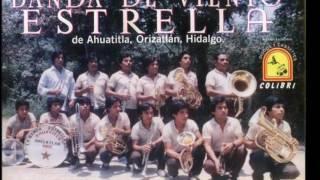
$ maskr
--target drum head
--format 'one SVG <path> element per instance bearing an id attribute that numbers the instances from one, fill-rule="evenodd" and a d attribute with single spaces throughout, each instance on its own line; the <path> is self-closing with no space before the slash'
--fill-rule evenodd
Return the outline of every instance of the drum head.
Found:
<path id="1" fill-rule="evenodd" d="M 24 159 L 25 156 L 24 151 L 23 145 L 19 140 L 13 139 L 7 139 L 3 141 L 2 142 L 2 164 L 11 166 L 12 165 L 17 165 L 21 163 Z"/>
<path id="2" fill-rule="evenodd" d="M 67 134 L 60 127 L 52 125 L 43 125 L 36 128 L 29 132 L 26 137 L 25 144 L 25 151 L 30 161 L 34 164 L 40 167 L 47 168 L 51 168 L 56 167 L 62 163 L 65 160 L 68 153 L 68 149 L 66 143 Z"/>

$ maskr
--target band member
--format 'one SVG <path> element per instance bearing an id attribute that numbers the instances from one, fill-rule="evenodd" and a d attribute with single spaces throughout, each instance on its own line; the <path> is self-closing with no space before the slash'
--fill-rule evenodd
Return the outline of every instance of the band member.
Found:
<path id="1" fill-rule="evenodd" d="M 183 52 L 178 56 L 179 68 L 183 68 L 185 73 L 186 78 L 189 84 L 195 88 L 198 89 L 198 82 L 196 74 L 192 71 L 191 70 L 191 66 L 192 60 L 190 54 L 186 52 Z M 166 93 L 171 96 L 174 98 L 172 99 L 176 99 L 175 97 L 177 96 L 178 92 L 181 88 L 181 84 L 177 83 L 174 77 L 177 68 L 173 70 L 168 74 L 168 84 L 166 89 Z"/>
<path id="2" fill-rule="evenodd" d="M 136 74 L 132 72 L 132 69 L 133 61 L 130 55 L 125 54 L 121 57 L 120 64 L 120 70 L 112 75 L 109 82 L 107 90 L 108 94 L 108 95 L 117 97 L 121 100 L 123 105 L 122 110 L 126 112 L 128 115 L 130 119 L 132 125 L 136 123 L 137 121 L 137 107 L 136 88 L 139 78 Z"/>
<path id="3" fill-rule="evenodd" d="M 140 78 L 138 82 L 137 89 L 137 99 L 141 102 L 147 102 L 155 106 L 157 111 L 161 110 L 160 111 L 161 115 L 163 116 L 165 100 L 166 99 L 165 92 L 165 87 L 167 79 L 165 75 L 161 74 L 158 72 L 159 68 L 159 65 L 158 58 L 154 57 L 147 57 L 144 63 L 144 67 L 145 67 L 147 71 L 147 74 Z M 158 113 L 160 112 L 155 112 Z"/>
<path id="4" fill-rule="evenodd" d="M 83 145 L 85 152 L 84 152 L 86 159 L 86 165 L 90 167 L 93 163 L 98 153 L 98 151 L 95 145 L 95 127 L 100 121 L 99 117 L 93 113 L 91 111 L 90 113 L 91 102 L 89 97 L 80 97 L 77 99 L 77 103 L 79 103 L 79 112 L 77 112 L 70 117 L 70 135 L 72 139 L 72 136 L 77 139 L 76 142 L 79 136 L 83 136 L 83 142 L 77 142 L 78 144 L 74 144 L 80 146 L 80 143 L 83 143 Z M 79 163 L 79 158 L 77 154 L 73 154 L 73 156 L 71 164 L 72 164 L 76 167 L 78 167 Z M 78 151 L 82 151 L 79 148 Z"/>
<path id="5" fill-rule="evenodd" d="M 254 171 L 252 175 L 253 180 L 263 180 L 264 176 L 262 175 L 266 172 L 270 172 L 270 175 L 273 180 L 286 179 L 294 179 L 299 176 L 300 172 L 292 162 L 284 163 L 279 163 L 270 157 L 271 156 L 261 149 L 259 149 L 255 142 L 255 136 L 265 128 L 260 127 L 257 123 L 253 123 L 249 128 L 246 137 L 246 147 L 252 149 L 252 153 L 250 154 L 250 158 L 249 163 L 253 170 Z M 284 100 L 281 98 L 273 95 L 266 98 L 264 104 L 264 108 L 266 109 L 265 116 L 266 120 L 274 124 L 278 129 L 286 134 L 291 138 L 291 129 L 289 123 L 284 120 L 285 111 L 284 106 Z M 275 120 L 275 122 L 272 121 Z"/>
<path id="6" fill-rule="evenodd" d="M 74 81 L 73 73 L 65 68 L 64 67 L 65 63 L 64 58 L 64 54 L 61 52 L 54 52 L 51 59 L 52 61 L 53 66 L 43 72 L 40 78 L 37 89 L 38 93 L 39 94 L 44 97 L 56 97 L 56 96 L 60 97 L 64 99 L 62 107 L 62 111 L 67 113 L 68 116 L 71 112 L 71 108 L 73 108 L 75 100 L 74 89 L 75 79 Z"/>
<path id="7" fill-rule="evenodd" d="M 224 172 L 229 172 L 229 179 L 237 179 L 239 173 L 245 161 L 246 156 L 247 152 L 243 143 L 243 135 L 242 128 L 238 120 L 234 118 L 228 116 L 228 108 L 226 104 L 226 98 L 223 96 L 215 96 L 212 101 L 210 106 L 210 110 L 213 116 L 213 118 L 204 124 L 202 133 L 204 140 L 204 145 L 207 154 L 207 158 L 204 163 L 204 170 L 208 173 L 215 179 L 215 178 L 228 175 Z"/>
<path id="8" fill-rule="evenodd" d="M 103 163 L 102 168 L 105 169 L 109 169 L 109 164 L 113 156 L 117 156 L 119 157 L 125 155 L 127 159 L 127 170 L 131 169 L 130 168 L 129 163 L 129 156 L 131 152 L 131 142 L 129 137 L 131 132 L 129 116 L 125 112 L 121 112 L 121 101 L 118 97 L 110 96 L 106 98 L 105 108 L 107 113 L 98 124 L 95 129 L 96 133 L 96 146 L 102 149 L 100 152 L 100 158 Z M 113 145 L 109 143 L 111 141 L 110 136 L 115 137 L 126 144 L 127 148 L 127 152 L 124 152 L 124 154 L 115 154 Z M 111 132 L 114 135 L 110 135 Z"/>
<path id="9" fill-rule="evenodd" d="M 36 119 L 33 113 L 29 112 L 29 102 L 28 102 L 24 100 L 17 100 L 15 104 L 16 114 L 13 116 L 9 118 L 6 131 L 6 138 L 14 138 L 19 140 L 23 143 L 26 135 L 31 129 L 36 127 Z"/>
<path id="10" fill-rule="evenodd" d="M 229 66 L 230 64 L 229 55 L 222 53 L 220 53 L 214 57 L 214 64 L 215 68 L 208 73 L 206 77 L 206 83 L 205 81 L 206 90 L 207 94 L 211 99 L 212 100 L 214 96 L 221 95 L 226 97 L 227 99 L 227 103 L 229 107 L 229 114 L 230 116 L 234 116 L 236 112 L 234 106 L 235 108 L 234 102 L 235 104 L 236 97 L 231 91 L 230 87 L 228 85 L 228 78 L 231 74 L 228 72 L 230 67 Z"/>
<path id="11" fill-rule="evenodd" d="M 205 155 L 205 151 L 202 145 L 203 139 L 201 135 L 198 127 L 194 120 L 189 119 L 188 110 L 188 104 L 181 100 L 173 100 L 171 108 L 171 112 L 173 120 L 166 124 L 163 130 L 163 140 L 165 147 L 166 158 L 166 162 L 168 170 L 168 174 L 173 178 L 178 175 L 178 170 L 180 166 L 179 157 L 180 159 L 180 153 L 185 147 L 179 144 L 177 140 L 177 136 L 185 131 L 191 132 L 196 136 L 196 140 L 191 147 L 186 147 L 192 149 L 193 166 L 189 173 L 189 177 L 193 178 L 201 173 L 203 162 Z"/>
<path id="12" fill-rule="evenodd" d="M 164 145 L 162 141 L 162 137 L 161 137 L 164 124 L 161 119 L 157 118 L 153 118 L 155 109 L 150 103 L 144 103 L 138 106 L 138 113 L 141 120 L 139 121 L 133 126 L 131 135 L 133 151 L 131 155 L 131 161 L 138 167 L 137 170 L 142 170 L 142 167 L 147 165 L 145 164 L 149 160 L 158 160 L 158 175 L 164 177 L 166 174 L 164 170 L 165 166 L 164 149 Z"/>
<path id="13" fill-rule="evenodd" d="M 96 57 L 92 56 L 91 55 L 88 59 L 88 71 L 80 75 L 76 81 L 75 88 L 76 88 L 75 93 L 76 96 L 85 96 L 90 97 L 91 102 L 93 107 L 93 112 L 99 116 L 101 118 L 103 117 L 105 108 L 105 100 L 107 88 L 107 84 L 109 80 L 109 79 L 108 75 L 100 71 L 98 71 L 98 61 Z"/>
<path id="14" fill-rule="evenodd" d="M 70 126 L 69 121 L 67 117 L 64 113 L 61 113 L 61 109 L 64 99 L 57 97 L 49 97 L 47 100 L 47 106 L 48 112 L 44 113 L 40 116 L 39 125 L 46 124 L 51 124 L 56 125 L 64 129 L 64 130 L 68 130 L 68 129 Z"/>

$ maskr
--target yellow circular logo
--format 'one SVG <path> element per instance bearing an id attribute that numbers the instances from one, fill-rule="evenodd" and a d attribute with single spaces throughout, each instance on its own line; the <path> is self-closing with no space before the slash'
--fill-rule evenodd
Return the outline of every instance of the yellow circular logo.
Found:
<path id="1" fill-rule="evenodd" d="M 293 60 L 292 56 L 289 52 L 289 51 L 283 48 L 272 48 L 266 52 L 263 57 L 263 80 L 266 81 L 292 81 L 293 79 Z"/>

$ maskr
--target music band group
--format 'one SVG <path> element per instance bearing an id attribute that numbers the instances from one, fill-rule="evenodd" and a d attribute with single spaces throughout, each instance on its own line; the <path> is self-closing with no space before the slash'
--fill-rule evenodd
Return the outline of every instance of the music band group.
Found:
<path id="1" fill-rule="evenodd" d="M 98 154 L 102 162 L 101 169 L 109 169 L 111 160 L 115 156 L 124 156 L 127 160 L 126 167 L 135 171 L 145 173 L 149 161 L 157 160 L 158 176 L 177 177 L 179 168 L 186 172 L 190 178 L 195 178 L 201 173 L 202 168 L 215 179 L 221 177 L 236 180 L 248 154 L 246 148 L 252 149 L 249 162 L 253 170 L 252 179 L 263 179 L 264 172 L 270 172 L 271 179 L 293 179 L 299 176 L 299 171 L 291 161 L 297 150 L 298 142 L 291 135 L 290 125 L 284 119 L 284 101 L 281 97 L 269 96 L 250 120 L 248 133 L 244 135 L 241 125 L 235 114 L 234 102 L 238 97 L 230 87 L 229 59 L 227 54 L 219 54 L 214 59 L 215 68 L 209 72 L 206 78 L 206 91 L 211 100 L 209 108 L 212 118 L 207 121 L 200 130 L 197 123 L 196 110 L 201 105 L 202 97 L 198 90 L 198 83 L 196 74 L 190 70 L 192 61 L 189 53 L 185 52 L 181 53 L 178 59 L 179 67 L 171 71 L 168 76 L 158 73 L 159 68 L 158 59 L 154 57 L 147 57 L 144 63 L 146 74 L 140 78 L 131 70 L 133 61 L 129 55 L 122 56 L 119 62 L 120 69 L 109 78 L 108 75 L 98 70 L 98 60 L 94 57 L 88 58 L 88 71 L 80 75 L 75 82 L 72 72 L 64 68 L 64 58 L 62 52 L 55 52 L 52 56 L 53 66 L 42 73 L 38 86 L 38 93 L 47 98 L 47 112 L 41 115 L 37 125 L 35 116 L 29 110 L 29 103 L 23 100 L 16 101 L 16 110 L 17 114 L 9 119 L 5 138 L 15 138 L 23 142 L 28 132 L 39 126 L 50 124 L 62 128 L 68 135 L 66 142 L 68 149 L 67 161 L 76 169 L 80 164 L 79 158 L 84 155 L 88 166 L 92 165 Z M 232 84 L 245 93 L 250 86 L 247 73 L 241 71 L 238 76 L 232 78 Z"/>

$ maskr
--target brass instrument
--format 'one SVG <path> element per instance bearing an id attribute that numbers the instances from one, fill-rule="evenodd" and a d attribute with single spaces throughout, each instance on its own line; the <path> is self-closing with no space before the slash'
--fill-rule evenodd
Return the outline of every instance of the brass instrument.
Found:
<path id="1" fill-rule="evenodd" d="M 196 138 L 194 134 L 191 132 L 186 132 L 186 131 L 178 135 L 177 140 L 180 145 L 185 146 L 185 147 L 180 153 L 179 159 L 180 165 L 182 169 L 185 173 L 187 173 L 192 169 L 193 165 L 192 149 L 189 147 L 194 143 Z"/>
<path id="2" fill-rule="evenodd" d="M 149 158 L 149 154 L 150 156 L 151 149 L 150 152 L 146 153 L 143 154 L 142 163 L 143 167 L 142 174 L 144 176 L 146 176 L 147 165 Z M 155 131 L 154 133 L 155 129 L 156 128 L 152 128 L 151 132 L 152 134 L 148 140 L 146 144 L 147 144 L 151 145 L 152 141 L 153 138 L 156 133 Z"/>
<path id="3" fill-rule="evenodd" d="M 77 127 L 73 128 L 71 128 L 72 133 L 71 134 L 71 139 L 72 153 L 73 155 L 78 157 L 86 151 L 84 146 L 83 127 L 83 123 L 80 117 L 79 103 L 76 103 L 75 107 L 76 115 Z"/>
<path id="4" fill-rule="evenodd" d="M 218 172 L 220 177 L 222 177 L 224 179 L 232 179 L 232 175 L 230 171 L 227 171 L 226 165 L 225 156 L 222 152 L 221 150 L 221 153 L 219 157 L 219 172 Z"/>
<path id="5" fill-rule="evenodd" d="M 108 148 L 106 147 L 109 145 L 111 145 L 111 149 L 110 150 L 113 154 L 117 155 L 121 155 L 128 151 L 127 146 L 127 145 L 122 136 L 115 133 L 114 131 L 107 127 L 101 127 L 99 130 L 100 135 L 96 136 L 98 141 L 103 141 L 104 143 L 104 147 Z"/>
<path id="6" fill-rule="evenodd" d="M 298 142 L 296 139 L 285 133 L 279 129 L 271 122 L 265 119 L 265 114 L 266 110 L 262 109 L 259 115 L 258 125 L 264 129 L 258 133 L 255 138 L 255 142 L 257 146 L 267 152 L 273 159 L 279 163 L 285 163 L 291 161 L 296 154 L 298 147 Z M 273 121 L 275 121 L 274 118 Z"/>
<path id="7" fill-rule="evenodd" d="M 188 83 L 188 82 L 186 78 L 185 73 L 183 68 L 177 68 L 174 75 L 174 79 L 179 83 L 181 83 L 182 87 L 182 88 L 179 89 L 177 95 L 178 98 L 183 100 L 187 103 L 188 103 L 191 109 L 195 109 L 199 108 L 202 102 L 202 96 L 198 90 Z"/>
<path id="8" fill-rule="evenodd" d="M 243 111 L 243 104 L 244 98 L 250 97 L 256 90 L 257 86 L 257 82 L 255 77 L 249 72 L 244 70 L 236 70 L 238 71 L 234 71 L 228 79 L 228 85 L 233 93 L 237 96 L 238 96 L 238 110 L 235 116 L 236 117 L 238 117 Z"/>
<path id="9" fill-rule="evenodd" d="M 161 89 L 162 88 L 158 87 L 154 89 L 154 95 L 155 99 L 156 99 L 154 104 L 156 109 L 157 109 L 158 113 L 157 117 L 158 116 L 159 118 L 161 114 L 160 111 L 161 106 L 165 104 L 165 99 L 162 95 L 161 93 Z"/>

